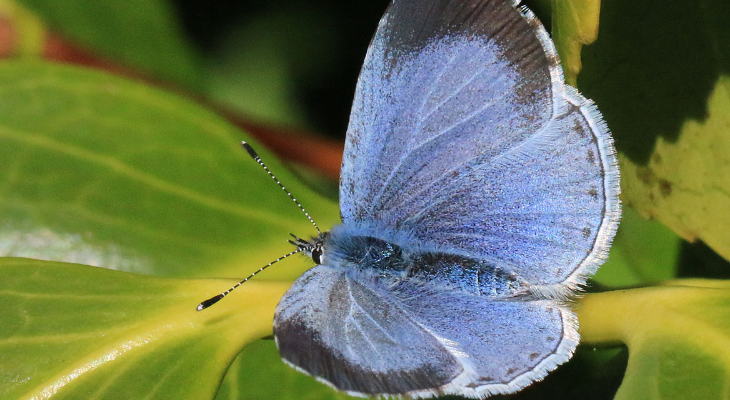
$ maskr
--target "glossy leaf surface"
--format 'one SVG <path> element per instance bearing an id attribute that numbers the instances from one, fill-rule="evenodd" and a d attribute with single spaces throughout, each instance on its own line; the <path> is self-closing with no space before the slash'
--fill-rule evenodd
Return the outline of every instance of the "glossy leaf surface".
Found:
<path id="1" fill-rule="evenodd" d="M 3 323 L 0 333 L 0 390 L 4 398 L 33 399 L 50 398 L 59 399 L 193 399 L 210 398 L 216 393 L 220 378 L 245 343 L 271 333 L 273 308 L 289 284 L 256 282 L 233 293 L 223 302 L 202 312 L 195 311 L 197 303 L 231 284 L 231 280 L 181 280 L 148 277 L 87 266 L 3 257 L 0 261 L 0 300 L 5 306 L 0 309 L 0 319 Z"/>
<path id="2" fill-rule="evenodd" d="M 621 386 L 615 399 L 685 399 L 689 398 L 728 399 L 728 371 L 730 364 L 730 282 L 706 280 L 677 280 L 657 287 L 592 294 L 583 299 L 578 309 L 584 341 L 594 343 L 607 343 L 618 341 L 625 343 L 629 350 L 628 366 Z"/>
<path id="3" fill-rule="evenodd" d="M 0 169 L 0 227 L 1 254 L 81 263 L 141 273 L 181 277 L 219 276 L 242 277 L 293 248 L 285 242 L 290 231 L 305 237 L 316 232 L 302 213 L 240 146 L 242 135 L 219 117 L 186 100 L 125 80 L 87 70 L 32 62 L 9 62 L 0 64 Z M 337 219 L 337 207 L 300 184 L 262 147 L 260 154 L 326 229 Z M 276 268 L 260 276 L 264 279 L 279 276 L 296 277 L 304 269 Z"/>

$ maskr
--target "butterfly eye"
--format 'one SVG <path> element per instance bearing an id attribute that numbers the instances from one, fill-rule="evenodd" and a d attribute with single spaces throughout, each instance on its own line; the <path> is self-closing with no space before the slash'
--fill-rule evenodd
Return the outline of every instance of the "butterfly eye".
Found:
<path id="1" fill-rule="evenodd" d="M 318 249 L 316 248 L 312 250 L 311 256 L 314 262 L 319 265 L 320 263 L 321 265 L 321 257 L 322 253 L 321 249 Z"/>

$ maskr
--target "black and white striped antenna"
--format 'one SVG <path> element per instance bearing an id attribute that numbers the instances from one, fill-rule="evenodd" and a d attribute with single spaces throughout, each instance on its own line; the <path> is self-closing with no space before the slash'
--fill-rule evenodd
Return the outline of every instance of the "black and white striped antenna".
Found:
<path id="1" fill-rule="evenodd" d="M 261 159 L 252 147 L 246 142 L 242 140 L 242 146 L 248 153 L 266 172 L 276 183 L 290 198 L 299 208 L 304 214 L 315 228 L 319 234 L 323 233 L 321 231 L 310 215 L 300 203 L 286 188 L 276 177 L 269 169 Z"/>
<path id="2" fill-rule="evenodd" d="M 221 300 L 231 292 L 256 275 L 275 263 L 280 261 L 294 254 L 298 253 L 302 251 L 302 249 L 298 249 L 280 257 L 266 265 L 262 267 L 241 281 L 237 283 L 227 290 L 221 293 L 202 302 L 197 306 L 196 310 L 201 311 L 211 306 Z"/>
<path id="3" fill-rule="evenodd" d="M 291 252 L 276 259 L 253 273 L 227 290 L 200 303 L 197 307 L 197 311 L 201 311 L 211 306 L 221 300 L 231 292 L 270 266 L 294 254 L 304 251 L 304 247 L 298 246 L 297 250 Z M 247 143 L 247 142 L 242 141 L 242 146 L 248 153 L 266 172 L 300 209 L 321 236 L 321 231 L 310 215 L 301 204 L 286 188 L 270 170 L 261 159 L 254 149 Z M 289 242 L 296 245 L 291 239 Z"/>

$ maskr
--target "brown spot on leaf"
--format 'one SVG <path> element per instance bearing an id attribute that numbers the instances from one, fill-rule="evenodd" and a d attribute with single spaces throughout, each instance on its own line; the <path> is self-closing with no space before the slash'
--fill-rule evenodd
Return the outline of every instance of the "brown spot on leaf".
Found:
<path id="1" fill-rule="evenodd" d="M 653 172 L 650 168 L 643 167 L 639 167 L 636 171 L 636 175 L 638 180 L 647 185 L 649 185 L 656 180 L 656 178 Z"/>
<path id="2" fill-rule="evenodd" d="M 665 197 L 671 195 L 672 191 L 672 184 L 668 181 L 664 179 L 663 179 L 659 181 L 659 187 L 661 194 Z"/>

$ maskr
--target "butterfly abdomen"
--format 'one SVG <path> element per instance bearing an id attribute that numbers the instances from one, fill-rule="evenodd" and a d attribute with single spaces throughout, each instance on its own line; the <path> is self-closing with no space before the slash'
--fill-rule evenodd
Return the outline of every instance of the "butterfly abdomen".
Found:
<path id="1" fill-rule="evenodd" d="M 357 273 L 379 279 L 392 280 L 394 285 L 403 280 L 431 286 L 435 289 L 453 290 L 475 295 L 487 296 L 493 298 L 504 298 L 517 296 L 526 293 L 527 285 L 522 279 L 482 260 L 445 252 L 414 250 L 371 236 L 357 236 L 339 235 L 325 245 L 326 259 L 334 265 L 340 265 Z"/>
<path id="2" fill-rule="evenodd" d="M 413 253 L 409 262 L 408 275 L 413 279 L 436 282 L 440 285 L 467 293 L 495 298 L 505 298 L 517 296 L 526 293 L 528 284 L 514 274 L 509 273 L 484 261 L 459 255 L 440 252 Z"/>

